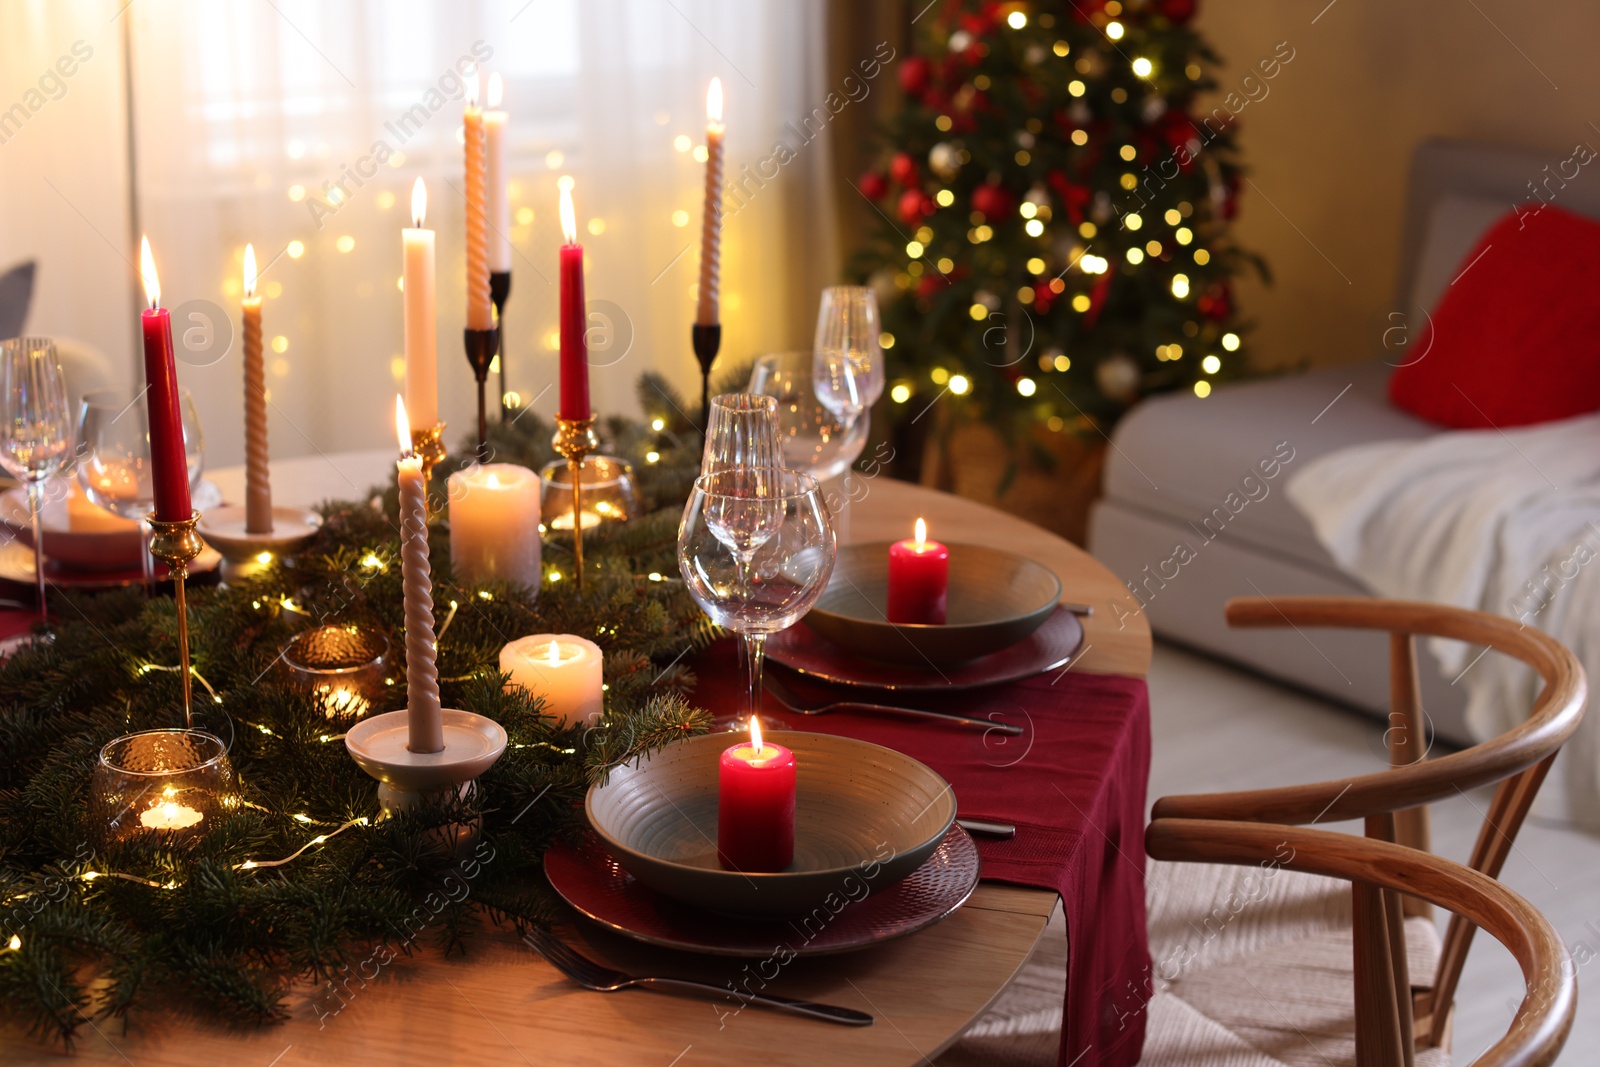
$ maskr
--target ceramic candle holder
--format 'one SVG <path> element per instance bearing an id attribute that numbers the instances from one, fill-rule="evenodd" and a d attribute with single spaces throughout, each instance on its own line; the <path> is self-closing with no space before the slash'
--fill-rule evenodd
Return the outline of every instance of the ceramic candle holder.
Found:
<path id="1" fill-rule="evenodd" d="M 361 720 L 344 735 L 347 750 L 360 767 L 379 782 L 378 800 L 385 815 L 393 815 L 445 797 L 453 790 L 460 797 L 468 797 L 473 781 L 500 758 L 507 743 L 507 734 L 498 722 L 470 712 L 441 708 L 444 745 L 440 752 L 414 753 L 408 748 L 409 724 L 407 710 L 393 711 Z M 437 829 L 440 842 L 455 848 L 471 845 L 477 838 L 477 825 L 455 824 Z"/>
<path id="2" fill-rule="evenodd" d="M 312 510 L 283 507 L 272 507 L 273 529 L 268 533 L 251 533 L 247 531 L 247 509 L 240 505 L 228 505 L 209 510 L 201 519 L 198 529 L 205 542 L 215 548 L 223 557 L 221 571 L 224 584 L 253 576 L 279 557 L 294 555 L 310 541 L 322 523 L 322 517 Z"/>
<path id="3" fill-rule="evenodd" d="M 637 514 L 638 502 L 632 466 L 624 460 L 599 454 L 584 457 L 581 468 L 581 506 L 584 528 L 588 529 L 608 521 L 625 521 Z M 571 531 L 573 527 L 573 508 L 572 477 L 568 462 L 563 460 L 546 464 L 541 471 L 541 515 L 545 526 L 554 531 Z"/>
<path id="4" fill-rule="evenodd" d="M 210 830 L 232 800 L 235 781 L 224 743 L 216 736 L 199 730 L 158 729 L 121 736 L 102 747 L 91 782 L 90 809 L 92 824 L 106 844 L 156 832 L 189 839 Z"/>
<path id="5" fill-rule="evenodd" d="M 346 715 L 363 716 L 383 695 L 386 687 L 389 640 L 378 631 L 355 624 L 330 624 L 302 632 L 286 643 L 281 650 L 280 659 L 290 679 L 320 699 L 329 718 Z"/>

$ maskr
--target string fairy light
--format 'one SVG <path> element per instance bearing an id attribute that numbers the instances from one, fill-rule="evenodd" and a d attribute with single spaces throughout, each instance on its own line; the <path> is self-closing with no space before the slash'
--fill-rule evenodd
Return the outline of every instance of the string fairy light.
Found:
<path id="1" fill-rule="evenodd" d="M 181 667 L 176 665 L 170 666 L 151 663 L 142 663 L 136 669 L 136 673 L 142 675 L 154 671 L 177 673 L 181 672 Z M 191 665 L 190 670 L 191 676 L 198 680 L 211 696 L 214 702 L 221 705 L 222 701 L 216 690 L 212 686 L 196 668 Z"/>
<path id="2" fill-rule="evenodd" d="M 280 859 L 260 861 L 250 859 L 234 865 L 234 870 L 251 870 L 283 866 L 298 858 L 308 850 L 324 843 L 333 837 L 355 826 L 368 824 L 370 820 L 365 815 L 339 825 L 337 829 L 325 834 L 318 834 L 292 853 Z"/>

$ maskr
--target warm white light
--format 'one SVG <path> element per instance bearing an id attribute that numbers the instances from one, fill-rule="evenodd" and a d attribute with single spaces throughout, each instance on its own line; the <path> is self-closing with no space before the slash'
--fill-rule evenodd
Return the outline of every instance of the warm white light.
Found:
<path id="1" fill-rule="evenodd" d="M 500 107 L 503 97 L 503 86 L 500 72 L 493 72 L 489 75 L 487 87 L 487 103 L 489 108 L 496 109 Z"/>
<path id="2" fill-rule="evenodd" d="M 957 395 L 964 395 L 970 390 L 971 386 L 970 380 L 964 375 L 952 375 L 949 381 L 949 387 L 951 392 Z"/>
<path id="3" fill-rule="evenodd" d="M 1153 64 L 1148 58 L 1142 57 L 1136 57 L 1132 63 L 1132 69 L 1135 74 L 1142 78 L 1146 78 L 1150 76 L 1153 70 Z"/>
<path id="4" fill-rule="evenodd" d="M 1215 374 L 1220 370 L 1221 364 L 1220 358 L 1213 354 L 1205 356 L 1202 362 L 1202 369 L 1209 374 Z"/>
<path id="5" fill-rule="evenodd" d="M 141 236 L 140 268 L 144 287 L 150 309 L 154 309 L 160 306 L 160 284 L 147 236 Z"/>
<path id="6" fill-rule="evenodd" d="M 714 129 L 720 132 L 723 124 L 723 88 L 719 77 L 715 77 L 711 80 L 708 90 L 706 108 L 708 129 Z"/>
<path id="7" fill-rule="evenodd" d="M 414 183 L 411 199 L 411 214 L 415 228 L 419 229 L 423 227 L 427 202 L 427 195 L 423 180 L 419 176 Z"/>
<path id="8" fill-rule="evenodd" d="M 552 666 L 559 666 L 561 661 L 560 658 L 560 652 L 556 641 L 553 638 L 548 647 L 547 654 L 547 662 Z"/>
<path id="9" fill-rule="evenodd" d="M 1021 11 L 1013 11 L 1008 15 L 1007 20 L 1008 25 L 1013 29 L 1018 30 L 1023 29 L 1027 23 L 1027 17 L 1025 13 Z"/>
<path id="10" fill-rule="evenodd" d="M 577 233 L 576 229 L 575 214 L 571 192 L 571 181 L 561 184 L 560 195 L 560 221 L 565 240 L 568 245 L 576 244 Z"/>
<path id="11" fill-rule="evenodd" d="M 397 394 L 396 401 L 396 421 L 397 437 L 402 458 L 407 458 L 412 454 L 413 448 L 409 420 L 402 395 Z"/>
<path id="12" fill-rule="evenodd" d="M 914 527 L 914 539 L 919 548 L 927 543 L 927 528 L 925 519 L 919 517 L 916 521 Z"/>
<path id="13" fill-rule="evenodd" d="M 1239 350 L 1240 344 L 1240 338 L 1235 334 L 1230 332 L 1223 335 L 1221 339 L 1221 343 L 1226 350 L 1231 352 Z"/>
<path id="14" fill-rule="evenodd" d="M 468 108 L 476 107 L 479 89 L 479 74 L 475 67 L 471 72 L 463 75 L 463 82 L 465 90 L 466 104 Z"/>
<path id="15" fill-rule="evenodd" d="M 750 722 L 751 744 L 757 757 L 761 756 L 764 746 L 762 734 L 758 719 L 755 715 L 752 715 Z"/>
<path id="16" fill-rule="evenodd" d="M 1120 40 L 1124 35 L 1125 29 L 1121 23 L 1112 20 L 1106 27 L 1105 31 L 1107 36 L 1113 40 Z"/>
<path id="17" fill-rule="evenodd" d="M 1018 393 L 1024 397 L 1030 397 L 1035 395 L 1037 387 L 1036 383 L 1033 379 L 1024 377 L 1017 381 L 1016 386 Z"/>
<path id="18" fill-rule="evenodd" d="M 258 277 L 257 263 L 252 244 L 247 244 L 244 255 L 243 264 L 243 285 L 245 298 L 253 298 L 256 292 Z"/>

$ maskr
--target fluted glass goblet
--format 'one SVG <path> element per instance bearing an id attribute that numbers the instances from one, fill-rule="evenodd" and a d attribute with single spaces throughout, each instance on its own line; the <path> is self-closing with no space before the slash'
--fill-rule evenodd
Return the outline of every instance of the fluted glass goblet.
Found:
<path id="1" fill-rule="evenodd" d="M 71 454 L 73 428 L 69 411 L 65 381 L 54 342 L 44 338 L 22 337 L 0 342 L 0 466 L 26 484 L 33 535 L 35 574 L 41 621 L 49 623 L 44 573 L 44 545 L 41 526 L 42 489 L 47 479 L 58 471 Z"/>

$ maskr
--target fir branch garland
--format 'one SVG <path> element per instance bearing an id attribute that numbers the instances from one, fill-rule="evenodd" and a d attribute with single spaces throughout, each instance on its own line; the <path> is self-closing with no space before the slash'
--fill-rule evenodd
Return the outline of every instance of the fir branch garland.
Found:
<path id="1" fill-rule="evenodd" d="M 464 587 L 452 573 L 443 525 L 431 530 L 436 605 L 455 614 L 438 650 L 443 702 L 497 719 L 509 734 L 508 750 L 470 796 L 380 821 L 373 782 L 350 759 L 341 740 L 355 717 L 331 712 L 282 678 L 276 663 L 282 644 L 303 628 L 337 620 L 379 627 L 390 637 L 392 682 L 371 713 L 404 707 L 401 577 L 393 485 L 364 501 L 323 504 L 324 526 L 301 556 L 227 588 L 196 589 L 190 603 L 195 670 L 218 695 L 196 719 L 227 742 L 239 783 L 237 802 L 200 837 L 178 841 L 160 833 L 106 845 L 89 821 L 88 786 L 100 746 L 126 732 L 177 725 L 181 703 L 173 603 L 131 591 L 68 594 L 60 598 L 53 641 L 31 643 L 0 664 L 0 1006 L 34 1034 L 69 1045 L 83 1023 L 173 1005 L 252 1024 L 282 1019 L 289 990 L 314 985 L 313 1005 L 330 1003 L 358 966 L 434 945 L 460 952 L 481 917 L 517 929 L 551 920 L 556 908 L 539 866 L 546 843 L 580 825 L 582 794 L 613 767 L 709 727 L 710 715 L 687 698 L 696 680 L 684 654 L 717 636 L 678 578 L 675 554 L 677 518 L 699 464 L 699 441 L 687 414 L 658 430 L 631 420 L 606 420 L 609 447 L 635 464 L 645 512 L 633 521 L 585 531 L 586 587 L 581 596 L 570 578 L 570 534 L 546 543 L 546 580 L 538 592 L 498 582 Z M 598 726 L 557 728 L 525 691 L 504 692 L 497 653 L 515 637 L 541 631 L 577 633 L 605 649 L 606 708 Z M 496 460 L 538 467 L 551 458 L 549 425 L 523 409 L 490 430 Z M 437 827 L 480 818 L 481 842 L 466 860 L 441 845 Z M 447 461 L 435 471 L 435 488 L 460 463 Z M 197 685 L 197 703 L 213 699 Z"/>

